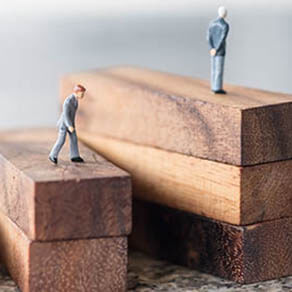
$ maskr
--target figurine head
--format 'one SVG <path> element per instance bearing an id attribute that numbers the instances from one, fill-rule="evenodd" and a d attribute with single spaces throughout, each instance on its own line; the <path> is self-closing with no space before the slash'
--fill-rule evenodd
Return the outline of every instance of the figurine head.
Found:
<path id="1" fill-rule="evenodd" d="M 224 19 L 225 17 L 226 19 L 227 13 L 227 9 L 225 7 L 221 6 L 220 6 L 218 10 L 218 13 L 219 17 Z"/>
<path id="2" fill-rule="evenodd" d="M 79 84 L 75 86 L 73 90 L 73 91 L 75 95 L 78 99 L 82 99 L 84 96 L 86 89 L 85 87 Z"/>

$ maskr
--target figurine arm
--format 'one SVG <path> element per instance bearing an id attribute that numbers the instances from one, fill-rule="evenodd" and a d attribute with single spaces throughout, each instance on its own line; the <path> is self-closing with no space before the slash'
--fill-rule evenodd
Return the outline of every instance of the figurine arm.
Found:
<path id="1" fill-rule="evenodd" d="M 229 31 L 229 25 L 226 25 L 223 29 L 221 37 L 216 48 L 215 48 L 217 52 L 220 49 L 223 43 L 226 39 Z"/>
<path id="2" fill-rule="evenodd" d="M 209 50 L 213 49 L 214 47 L 212 40 L 210 36 L 210 26 L 207 32 L 207 39 L 209 47 Z"/>
<path id="3" fill-rule="evenodd" d="M 63 114 L 64 120 L 64 122 L 67 128 L 73 127 L 72 121 L 71 121 L 69 113 L 70 111 L 70 102 L 68 99 L 64 102 L 63 106 L 63 110 L 64 116 Z"/>

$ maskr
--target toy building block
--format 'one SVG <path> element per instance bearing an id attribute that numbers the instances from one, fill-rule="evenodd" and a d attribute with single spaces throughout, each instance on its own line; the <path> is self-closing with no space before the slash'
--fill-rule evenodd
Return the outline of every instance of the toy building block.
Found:
<path id="1" fill-rule="evenodd" d="M 127 236 L 92 239 L 42 242 L 36 241 L 32 241 L 6 216 L 0 212 L 0 236 L 1 260 L 6 266 L 10 274 L 22 292 L 38 292 L 43 291 L 50 292 L 65 291 L 108 292 L 113 291 L 122 292 L 126 291 L 127 261 Z"/>
<path id="2" fill-rule="evenodd" d="M 245 226 L 236 226 L 209 219 L 189 213 L 180 211 L 152 203 L 134 200 L 133 211 L 133 221 L 135 222 L 132 235 L 130 237 L 130 247 L 143 251 L 153 256 L 172 261 L 176 263 L 217 275 L 224 278 L 241 283 L 251 283 L 292 275 L 292 218 L 286 218 Z"/>
<path id="3" fill-rule="evenodd" d="M 78 128 L 95 134 L 99 133 L 140 144 L 156 147 L 191 156 L 237 165 L 252 165 L 267 162 L 292 159 L 292 95 L 276 93 L 230 85 L 223 86 L 229 94 L 225 95 L 215 95 L 210 91 L 208 82 L 192 78 L 150 70 L 128 67 L 118 67 L 103 70 L 86 72 L 66 75 L 62 80 L 61 93 L 62 99 L 66 98 L 75 84 L 81 83 L 88 89 L 87 96 L 87 101 L 80 105 L 78 120 Z"/>
<path id="4" fill-rule="evenodd" d="M 81 144 L 81 148 L 86 164 L 74 164 L 65 160 L 60 166 L 56 166 L 47 161 L 48 153 L 56 134 L 54 130 L 34 130 L 1 132 L 0 137 L 0 210 L 19 226 L 31 240 L 46 241 L 68 239 L 94 238 L 111 236 L 127 236 L 131 230 L 131 183 L 129 175 Z M 61 161 L 65 157 L 61 155 Z"/>
<path id="5" fill-rule="evenodd" d="M 83 141 L 112 162 L 131 173 L 133 179 L 134 197 L 164 205 L 233 224 L 242 225 L 292 216 L 292 160 L 283 161 L 245 167 L 240 167 L 193 157 L 146 146 L 136 144 L 82 131 L 80 136 Z"/>

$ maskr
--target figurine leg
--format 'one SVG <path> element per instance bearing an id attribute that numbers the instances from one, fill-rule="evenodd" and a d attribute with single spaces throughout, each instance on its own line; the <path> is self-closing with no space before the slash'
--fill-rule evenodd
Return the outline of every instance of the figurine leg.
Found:
<path id="1" fill-rule="evenodd" d="M 212 89 L 214 92 L 219 91 L 221 91 L 223 88 L 223 81 L 224 65 L 224 61 L 225 57 L 223 56 L 217 56 L 213 57 L 213 74 L 212 74 L 214 79 L 213 80 Z"/>
<path id="2" fill-rule="evenodd" d="M 76 158 L 80 157 L 78 145 L 78 138 L 75 130 L 73 133 L 69 133 L 70 141 L 70 156 L 71 160 L 75 158 Z"/>
<path id="3" fill-rule="evenodd" d="M 215 70 L 216 72 L 215 68 L 216 70 L 215 63 L 215 56 L 212 56 L 211 59 L 211 79 L 210 77 L 211 84 L 211 88 L 214 92 L 215 84 Z"/>
<path id="4" fill-rule="evenodd" d="M 67 132 L 66 128 L 62 127 L 59 130 L 59 132 L 57 140 L 51 151 L 49 156 L 52 158 L 58 158 L 59 153 L 61 150 L 65 142 L 66 138 L 66 132 Z"/>

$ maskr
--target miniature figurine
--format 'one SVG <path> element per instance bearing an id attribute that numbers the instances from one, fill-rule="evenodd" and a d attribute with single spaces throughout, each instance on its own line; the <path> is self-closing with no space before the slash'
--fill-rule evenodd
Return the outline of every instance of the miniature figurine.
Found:
<path id="1" fill-rule="evenodd" d="M 208 40 L 211 58 L 211 87 L 212 91 L 216 94 L 226 94 L 226 91 L 223 90 L 223 82 L 224 62 L 226 50 L 226 40 L 229 30 L 229 24 L 225 20 L 227 13 L 227 8 L 220 6 L 218 12 L 219 18 L 211 22 L 208 31 L 207 40 Z"/>
<path id="2" fill-rule="evenodd" d="M 60 118 L 57 124 L 59 128 L 59 132 L 57 140 L 49 155 L 49 160 L 55 164 L 59 163 L 58 162 L 58 156 L 65 142 L 67 133 L 68 132 L 70 140 L 70 156 L 72 162 L 85 162 L 80 156 L 78 146 L 78 138 L 76 133 L 75 124 L 75 117 L 78 106 L 78 100 L 81 100 L 84 96 L 86 90 L 83 86 L 78 84 L 73 88 L 73 93 L 66 98 L 63 105 L 63 110 Z"/>

